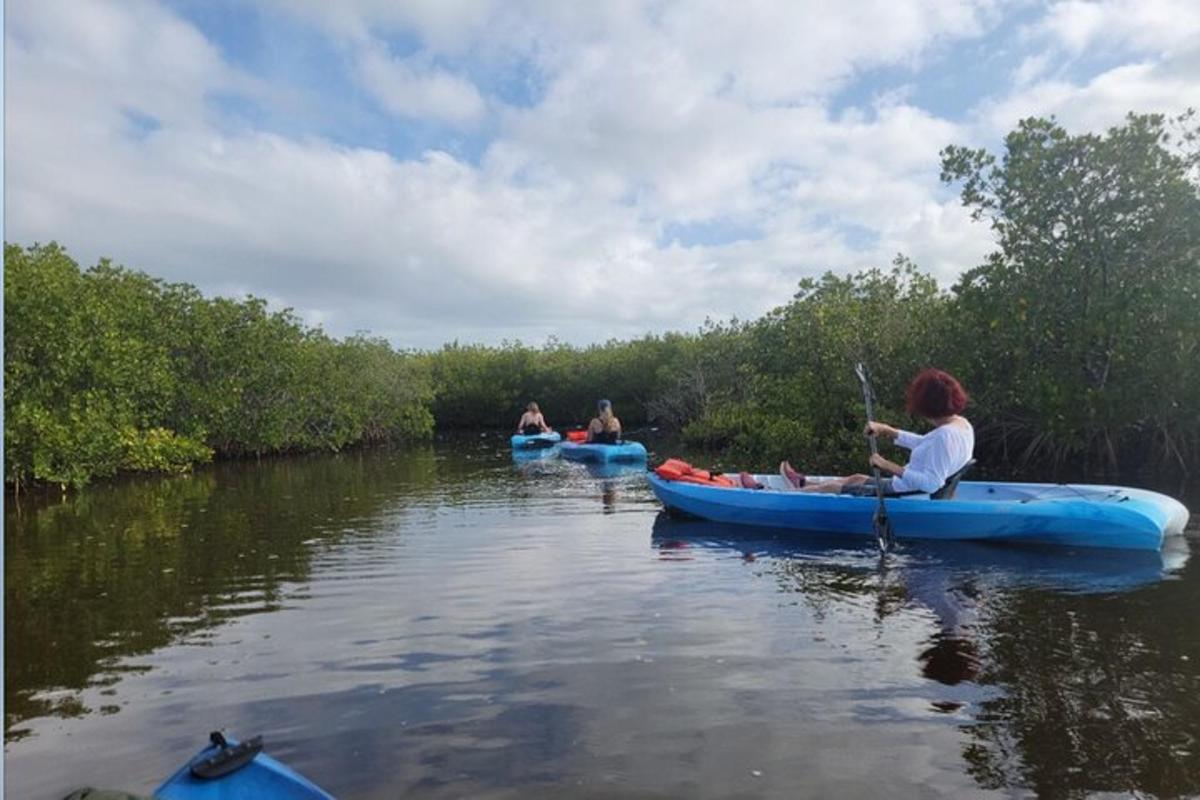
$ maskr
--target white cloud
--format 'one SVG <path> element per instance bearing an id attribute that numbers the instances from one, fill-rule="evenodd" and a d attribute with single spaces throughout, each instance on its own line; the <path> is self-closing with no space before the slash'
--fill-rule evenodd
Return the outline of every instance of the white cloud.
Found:
<path id="1" fill-rule="evenodd" d="M 393 114 L 418 120 L 429 119 L 462 125 L 478 121 L 485 113 L 485 104 L 476 87 L 469 81 L 432 66 L 419 56 L 395 60 L 379 43 L 372 43 L 363 47 L 359 55 L 359 72 L 364 85 L 384 108 Z"/>
<path id="2" fill-rule="evenodd" d="M 697 325 L 707 316 L 754 316 L 790 297 L 798 277 L 886 264 L 901 250 L 946 281 L 979 261 L 991 238 L 938 182 L 938 150 L 949 142 L 991 141 L 1023 115 L 1055 112 L 1084 128 L 1117 121 L 1127 109 L 1174 103 L 1195 89 L 1194 49 L 1156 25 L 1157 5 L 1130 27 L 1129 42 L 1158 41 L 1165 54 L 1142 57 L 1075 84 L 1048 67 L 1101 42 L 1107 24 L 1066 26 L 1064 6 L 1051 6 L 1038 35 L 1058 48 L 1017 68 L 1025 82 L 1003 96 L 981 99 L 968 123 L 953 122 L 914 104 L 920 65 L 949 44 L 982 36 L 1002 11 L 986 2 L 750 4 L 732 14 L 726 4 L 673 2 L 597 4 L 454 2 L 271 3 L 270 13 L 298 14 L 329 36 L 369 95 L 402 125 L 435 120 L 487 139 L 477 164 L 451 154 L 450 144 L 407 159 L 352 140 L 336 143 L 306 133 L 228 126 L 211 99 L 222 92 L 275 101 L 282 90 L 231 66 L 199 31 L 155 2 L 56 2 L 15 5 L 8 18 L 8 232 L 14 242 L 59 239 L 87 262 L 102 255 L 211 291 L 265 295 L 342 334 L 366 328 L 404 345 L 432 346 L 449 339 L 558 338 L 579 343 Z M 525 108 L 506 104 L 464 78 L 515 65 L 535 76 L 541 89 Z M 870 106 L 834 113 L 830 100 L 866 69 L 895 71 Z M 751 232 L 728 243 L 667 242 L 666 232 L 709 226 Z M 396 57 L 389 42 L 399 34 L 416 39 L 415 55 Z M 1116 2 L 1083 13 L 1111 14 Z"/>
<path id="3" fill-rule="evenodd" d="M 1068 0 L 1052 5 L 1043 17 L 1025 30 L 1026 45 L 1040 48 L 1026 57 L 1014 74 L 1014 85 L 1006 93 L 981 99 L 971 112 L 977 124 L 975 139 L 993 143 L 1025 117 L 1054 115 L 1071 131 L 1100 131 L 1121 123 L 1129 112 L 1178 114 L 1195 105 L 1200 95 L 1200 5 L 1188 0 Z M 1102 69 L 1088 68 L 1089 59 L 1111 64 Z"/>
<path id="4" fill-rule="evenodd" d="M 386 33 L 415 31 L 433 50 L 440 52 L 460 52 L 489 30 L 497 3 L 493 0 L 406 0 L 400 3 L 393 0 L 339 0 L 333 3 L 326 0 L 263 0 L 273 13 L 293 14 L 311 20 L 336 37 L 367 42 L 376 31 Z"/>
<path id="5" fill-rule="evenodd" d="M 1016 87 L 1024 87 L 1043 76 L 1050 66 L 1054 57 L 1048 52 L 1038 52 L 1023 59 L 1013 74 L 1013 80 Z"/>
<path id="6" fill-rule="evenodd" d="M 10 91 L 16 94 L 15 111 L 23 113 L 27 103 L 40 104 L 31 116 L 43 117 L 48 107 L 70 104 L 77 107 L 79 123 L 87 125 L 108 124 L 107 117 L 127 109 L 143 110 L 174 124 L 198 124 L 204 115 L 204 92 L 224 89 L 253 91 L 255 82 L 226 67 L 214 46 L 195 30 L 151 1 L 134 0 L 119 9 L 102 0 L 79 0 L 65 7 L 51 2 L 25 4 L 8 12 L 6 42 L 13 64 L 6 65 Z M 44 79 L 55 82 L 56 93 L 40 92 L 37 84 Z"/>
<path id="7" fill-rule="evenodd" d="M 737 14 L 729 14 L 729 6 L 719 0 L 667 4 L 661 27 L 669 39 L 680 44 L 691 66 L 727 84 L 728 92 L 753 104 L 801 101 L 813 95 L 825 96 L 856 69 L 885 65 L 914 66 L 929 46 L 945 37 L 975 36 L 983 30 L 988 3 L 956 0 L 897 3 L 886 0 L 784 4 L 763 0 L 739 4 Z"/>
<path id="8" fill-rule="evenodd" d="M 1035 31 L 1049 35 L 1076 57 L 1091 47 L 1121 47 L 1169 55 L 1180 49 L 1193 49 L 1200 32 L 1200 5 L 1190 0 L 1067 0 L 1053 5 Z"/>
<path id="9" fill-rule="evenodd" d="M 1029 86 L 1003 99 L 983 103 L 978 110 L 982 124 L 995 136 L 1014 127 L 1024 117 L 1054 115 L 1072 131 L 1101 131 L 1120 123 L 1129 112 L 1179 114 L 1197 100 L 1198 77 L 1176 64 L 1131 63 L 1108 70 L 1079 85 L 1062 79 L 1046 80 Z"/>
<path id="10" fill-rule="evenodd" d="M 901 220 L 883 232 L 880 252 L 904 253 L 923 269 L 931 273 L 945 286 L 951 285 L 964 271 L 980 264 L 988 253 L 995 249 L 991 233 L 982 223 L 972 221 L 956 198 L 939 202 L 930 200 L 913 209 L 907 218 Z"/>
<path id="11" fill-rule="evenodd" d="M 1052 7 L 1036 30 L 1054 35 L 1064 47 L 1074 54 L 1082 53 L 1093 40 L 1103 32 L 1105 16 L 1104 9 L 1099 3 L 1071 0 L 1067 0 Z"/>

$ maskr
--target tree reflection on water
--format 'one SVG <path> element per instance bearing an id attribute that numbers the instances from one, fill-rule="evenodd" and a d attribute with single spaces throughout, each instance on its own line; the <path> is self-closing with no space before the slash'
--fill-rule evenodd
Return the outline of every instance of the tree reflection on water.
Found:
<path id="1" fill-rule="evenodd" d="M 400 467 L 380 454 L 270 460 L 255 464 L 224 464 L 183 477 L 136 479 L 91 487 L 59 503 L 6 505 L 5 536 L 5 734 L 9 742 L 28 734 L 20 723 L 37 716 L 76 717 L 94 710 L 115 713 L 120 706 L 89 709 L 80 697 L 85 688 L 112 686 L 127 672 L 145 669 L 127 661 L 185 637 L 199 641 L 214 627 L 232 618 L 275 610 L 286 604 L 289 589 L 308 578 L 313 545 L 338 542 L 347 530 L 370 531 L 370 524 L 359 524 L 418 496 L 436 480 L 435 464 L 431 451 L 409 451 Z"/>

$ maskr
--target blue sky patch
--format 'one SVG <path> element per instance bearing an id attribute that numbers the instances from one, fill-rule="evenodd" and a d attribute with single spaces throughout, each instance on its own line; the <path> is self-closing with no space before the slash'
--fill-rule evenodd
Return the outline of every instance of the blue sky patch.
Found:
<path id="1" fill-rule="evenodd" d="M 153 116 L 132 108 L 126 108 L 124 112 L 128 133 L 135 139 L 144 139 L 162 127 L 161 121 Z"/>
<path id="2" fill-rule="evenodd" d="M 725 220 L 706 220 L 693 222 L 672 222 L 667 224 L 658 238 L 658 247 L 668 247 L 674 245 L 686 248 L 697 247 L 710 247 L 726 245 L 741 241 L 754 241 L 762 238 L 763 232 L 756 226 Z"/>

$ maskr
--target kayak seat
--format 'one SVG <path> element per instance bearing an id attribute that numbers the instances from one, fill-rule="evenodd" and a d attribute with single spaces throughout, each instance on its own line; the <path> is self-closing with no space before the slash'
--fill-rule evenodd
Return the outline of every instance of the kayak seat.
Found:
<path id="1" fill-rule="evenodd" d="M 970 459 L 964 466 L 949 476 L 944 483 L 942 487 L 930 495 L 931 500 L 952 500 L 962 478 L 976 463 L 975 459 Z"/>

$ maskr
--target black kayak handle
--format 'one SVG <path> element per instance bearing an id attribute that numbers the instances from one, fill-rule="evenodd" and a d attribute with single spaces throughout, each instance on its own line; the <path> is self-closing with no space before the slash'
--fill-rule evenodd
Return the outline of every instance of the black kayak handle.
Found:
<path id="1" fill-rule="evenodd" d="M 216 779 L 232 773 L 250 763 L 263 749 L 263 740 L 261 735 L 231 746 L 218 730 L 210 734 L 210 742 L 218 749 L 214 753 L 198 756 L 189 764 L 189 770 L 193 776 L 202 779 Z"/>

